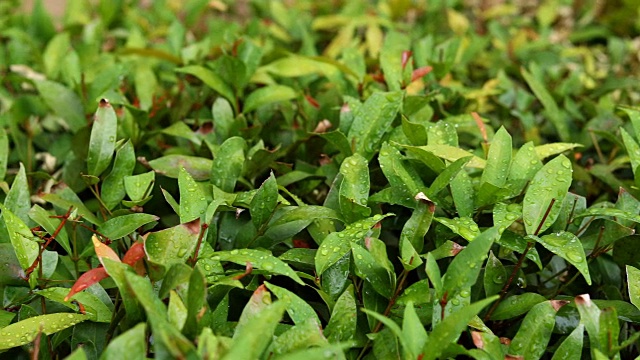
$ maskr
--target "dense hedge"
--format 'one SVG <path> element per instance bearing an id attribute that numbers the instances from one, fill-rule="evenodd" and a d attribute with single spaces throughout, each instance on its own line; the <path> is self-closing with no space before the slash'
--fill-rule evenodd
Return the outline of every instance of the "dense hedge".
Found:
<path id="1" fill-rule="evenodd" d="M 0 313 L 0 349 L 2 358 L 137 359 L 395 359 L 476 358 L 628 359 L 638 355 L 640 312 L 640 240 L 634 232 L 640 220 L 640 110 L 640 15 L 634 1 L 554 0 L 542 2 L 387 0 L 374 1 L 70 0 L 63 19 L 52 18 L 39 0 L 30 14 L 10 0 L 0 2 L 0 287 L 4 306 Z"/>

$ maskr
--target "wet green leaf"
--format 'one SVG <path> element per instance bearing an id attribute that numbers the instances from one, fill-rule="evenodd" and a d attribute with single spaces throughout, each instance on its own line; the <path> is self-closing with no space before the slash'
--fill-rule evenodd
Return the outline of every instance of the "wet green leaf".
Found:
<path id="1" fill-rule="evenodd" d="M 447 218 L 440 218 L 436 217 L 435 220 L 449 228 L 450 230 L 464 238 L 468 241 L 473 241 L 481 233 L 476 223 L 470 218 L 455 218 L 451 219 Z"/>
<path id="2" fill-rule="evenodd" d="M 271 173 L 268 179 L 265 180 L 251 200 L 250 209 L 252 221 L 257 230 L 259 229 L 270 220 L 277 205 L 278 201 L 278 192 L 277 183 L 274 175 Z"/>
<path id="3" fill-rule="evenodd" d="M 501 127 L 494 136 L 491 143 L 487 157 L 487 162 L 481 178 L 481 183 L 489 183 L 498 187 L 503 187 L 506 183 L 507 177 L 510 171 L 512 155 L 512 140 L 511 136 L 504 127 Z"/>
<path id="4" fill-rule="evenodd" d="M 178 182 L 180 194 L 180 209 L 179 214 L 181 223 L 186 223 L 201 218 L 204 214 L 207 207 L 207 202 L 203 190 L 199 185 L 183 167 L 178 176 Z"/>
<path id="5" fill-rule="evenodd" d="M 152 191 L 155 181 L 155 172 L 150 171 L 142 174 L 127 176 L 124 177 L 124 187 L 129 198 L 133 201 L 142 201 L 146 199 Z"/>
<path id="6" fill-rule="evenodd" d="M 498 258 L 490 251 L 488 260 L 485 268 L 484 277 L 484 287 L 486 296 L 490 296 L 498 294 L 503 287 L 507 281 L 507 273 L 504 267 Z"/>
<path id="7" fill-rule="evenodd" d="M 311 306 L 296 294 L 282 287 L 277 286 L 267 282 L 264 283 L 270 291 L 281 301 L 286 304 L 286 310 L 289 316 L 296 325 L 301 325 L 306 323 L 310 320 L 315 321 L 315 326 L 318 327 L 321 323 L 313 307 Z"/>
<path id="8" fill-rule="evenodd" d="M 474 155 L 467 151 L 454 146 L 446 145 L 426 145 L 428 146 L 412 147 L 413 149 L 417 149 L 428 152 L 440 158 L 453 162 L 463 158 L 472 157 L 467 164 L 468 167 L 484 169 L 486 165 L 486 160 Z"/>
<path id="9" fill-rule="evenodd" d="M 360 153 L 368 161 L 379 148 L 383 137 L 389 129 L 397 114 L 401 105 L 403 96 L 402 92 L 397 91 L 388 93 L 376 92 L 369 97 L 363 105 L 357 108 L 354 112 L 354 119 L 347 135 L 350 142 L 355 142 L 356 152 Z"/>
<path id="10" fill-rule="evenodd" d="M 586 255 L 581 242 L 574 234 L 563 231 L 547 235 L 535 239 L 550 251 L 566 260 L 577 268 L 581 272 L 588 284 L 591 284 L 591 279 L 587 262 Z"/>
<path id="11" fill-rule="evenodd" d="M 347 223 L 351 223 L 363 219 L 370 215 L 371 211 L 367 206 L 368 197 L 370 188 L 369 170 L 367 160 L 357 153 L 344 160 L 340 168 L 340 173 L 344 176 L 340 185 L 339 198 L 340 210 Z"/>
<path id="12" fill-rule="evenodd" d="M 380 294 L 387 298 L 391 298 L 395 287 L 395 274 L 389 274 L 386 269 L 382 264 L 378 263 L 372 254 L 361 246 L 351 242 L 351 249 L 353 256 L 355 267 L 356 265 L 357 274 L 366 281 L 370 282 L 373 288 Z"/>
<path id="13" fill-rule="evenodd" d="M 0 349 L 4 350 L 15 347 L 27 344 L 34 341 L 40 331 L 46 335 L 50 335 L 66 329 L 90 318 L 83 314 L 61 313 L 56 313 L 36 316 L 18 322 L 3 328 L 0 332 Z"/>
<path id="14" fill-rule="evenodd" d="M 206 158 L 183 155 L 168 155 L 149 161 L 149 166 L 158 173 L 171 178 L 178 178 L 180 169 L 184 168 L 196 181 L 204 181 L 209 179 L 212 166 L 212 160 Z"/>
<path id="15" fill-rule="evenodd" d="M 562 207 L 562 203 L 567 193 L 572 181 L 572 169 L 570 160 L 564 156 L 560 155 L 547 163 L 537 172 L 525 194 L 523 205 L 523 217 L 527 233 L 535 235 L 543 232 L 553 224 L 558 216 Z M 550 211 L 546 213 L 550 206 Z"/>
<path id="16" fill-rule="evenodd" d="M 327 339 L 331 342 L 345 341 L 350 340 L 355 336 L 357 321 L 357 311 L 356 302 L 353 293 L 353 286 L 349 286 L 338 299 L 334 307 L 329 321 L 324 330 L 324 333 Z"/>
<path id="17" fill-rule="evenodd" d="M 167 269 L 177 263 L 184 263 L 191 254 L 195 248 L 200 230 L 199 221 L 196 221 L 188 223 L 182 224 L 160 231 L 148 233 L 145 242 L 145 251 L 149 260 L 155 263 L 163 265 Z"/>
<path id="18" fill-rule="evenodd" d="M 0 204 L 0 209 L 2 212 L 2 218 L 6 226 L 7 231 L 9 235 L 9 239 L 12 245 L 21 267 L 25 270 L 29 268 L 34 262 L 38 256 L 39 252 L 39 246 L 29 228 L 24 222 L 4 206 Z"/>
<path id="19" fill-rule="evenodd" d="M 99 176 L 107 169 L 111 162 L 115 148 L 117 128 L 117 119 L 116 114 L 112 106 L 106 99 L 101 99 L 95 114 L 89 142 L 89 148 L 87 158 L 87 167 L 89 175 Z"/>
<path id="20" fill-rule="evenodd" d="M 101 197 L 108 210 L 110 210 L 117 206 L 124 198 L 126 193 L 124 179 L 128 176 L 132 175 L 136 162 L 134 149 L 131 141 L 126 141 L 116 152 L 115 158 L 111 172 L 105 177 L 101 187 Z"/>
<path id="21" fill-rule="evenodd" d="M 466 306 L 448 316 L 441 322 L 436 325 L 431 333 L 422 350 L 423 359 L 438 359 L 448 346 L 456 341 L 460 333 L 466 328 L 469 321 L 475 316 L 485 307 L 497 299 L 497 295 Z"/>
<path id="22" fill-rule="evenodd" d="M 628 290 L 630 302 L 640 309 L 640 270 L 634 267 L 627 265 L 626 267 Z"/>
<path id="23" fill-rule="evenodd" d="M 0 182 L 4 181 L 6 174 L 8 162 L 9 148 L 9 143 L 7 133 L 4 128 L 0 128 Z"/>
<path id="24" fill-rule="evenodd" d="M 29 221 L 28 213 L 31 206 L 29 187 L 25 169 L 21 162 L 18 173 L 12 183 L 11 187 L 4 200 L 4 206 L 20 219 L 25 222 Z"/>
<path id="25" fill-rule="evenodd" d="M 542 357 L 545 352 L 552 334 L 555 323 L 555 314 L 562 305 L 562 303 L 557 301 L 545 301 L 532 307 L 523 321 L 509 348 L 509 353 L 515 355 L 520 355 L 527 359 L 538 359 Z"/>
<path id="26" fill-rule="evenodd" d="M 127 358 L 131 358 L 131 356 L 138 354 L 142 360 L 147 350 L 146 331 L 146 323 L 141 323 L 122 333 L 110 342 L 105 351 L 101 356 L 101 359 L 109 360 L 113 360 Z"/>
<path id="27" fill-rule="evenodd" d="M 583 324 L 581 324 L 573 330 L 569 336 L 567 336 L 557 348 L 551 360 L 578 360 L 582 359 L 583 343 L 583 338 L 585 329 Z"/>
<path id="28" fill-rule="evenodd" d="M 105 323 L 109 323 L 112 318 L 112 310 L 106 305 L 95 295 L 87 291 L 77 293 L 73 296 L 73 300 L 82 304 L 84 309 L 84 314 L 92 321 Z M 78 306 L 70 302 L 64 301 L 64 299 L 69 292 L 69 288 L 52 287 L 37 292 L 37 294 L 51 300 L 63 305 L 75 311 L 79 311 L 80 310 Z"/>
<path id="29" fill-rule="evenodd" d="M 468 246 L 455 256 L 443 277 L 443 291 L 447 294 L 448 298 L 452 298 L 461 293 L 463 289 L 471 287 L 476 281 L 484 261 L 487 257 L 488 252 L 496 238 L 499 237 L 498 229 L 494 227 L 485 231 L 475 238 Z"/>
<path id="30" fill-rule="evenodd" d="M 392 194 L 396 198 L 398 203 L 405 204 L 408 206 L 414 206 L 414 198 L 418 192 L 423 191 L 425 187 L 420 178 L 419 174 L 410 166 L 409 166 L 396 147 L 386 142 L 382 144 L 378 159 L 380 164 L 380 168 L 389 182 Z"/>
<path id="31" fill-rule="evenodd" d="M 419 200 L 411 216 L 404 225 L 401 232 L 399 244 L 401 259 L 406 270 L 410 270 L 420 266 L 422 262 L 418 255 L 423 249 L 425 240 L 425 236 L 429 229 L 432 222 L 435 210 L 435 206 L 430 202 Z"/>
<path id="32" fill-rule="evenodd" d="M 246 325 L 236 331 L 234 335 L 234 341 L 232 346 L 223 358 L 228 360 L 237 359 L 250 359 L 259 358 L 263 352 L 272 340 L 273 333 L 285 310 L 285 304 L 282 302 L 276 302 L 266 307 L 249 319 Z"/>
<path id="33" fill-rule="evenodd" d="M 139 228 L 154 221 L 158 221 L 159 217 L 149 214 L 137 213 L 119 216 L 110 219 L 98 227 L 97 231 L 106 237 L 113 240 L 121 238 L 130 234 L 137 230 Z"/>
<path id="34" fill-rule="evenodd" d="M 336 263 L 341 258 L 351 250 L 351 243 L 365 238 L 373 226 L 384 218 L 393 214 L 386 214 L 384 215 L 376 215 L 372 217 L 358 221 L 348 226 L 342 231 L 329 234 L 320 245 L 316 254 L 316 272 L 320 275 L 332 265 Z"/>
<path id="35" fill-rule="evenodd" d="M 235 249 L 230 251 L 219 251 L 214 254 L 214 259 L 220 261 L 229 261 L 243 266 L 247 263 L 251 263 L 253 267 L 273 274 L 277 274 L 289 277 L 300 284 L 304 284 L 297 274 L 284 262 L 267 252 L 253 249 L 245 249 L 239 250 Z"/>
<path id="36" fill-rule="evenodd" d="M 245 159 L 245 152 L 246 144 L 245 140 L 239 137 L 230 137 L 224 141 L 218 150 L 212 164 L 211 175 L 211 183 L 219 188 L 223 191 L 231 193 L 234 191 L 236 183 L 242 173 Z"/>
<path id="37" fill-rule="evenodd" d="M 383 71 L 385 78 L 385 80 L 390 90 L 396 91 L 400 90 L 404 83 L 403 78 L 403 73 L 404 67 L 402 64 L 403 51 L 408 51 L 410 48 L 410 38 L 401 32 L 392 31 L 386 34 L 380 53 L 380 65 Z"/>
<path id="38" fill-rule="evenodd" d="M 491 317 L 492 320 L 504 320 L 516 317 L 528 312 L 533 306 L 546 300 L 543 296 L 536 293 L 524 293 L 520 295 L 513 295 L 506 298 L 497 306 Z"/>

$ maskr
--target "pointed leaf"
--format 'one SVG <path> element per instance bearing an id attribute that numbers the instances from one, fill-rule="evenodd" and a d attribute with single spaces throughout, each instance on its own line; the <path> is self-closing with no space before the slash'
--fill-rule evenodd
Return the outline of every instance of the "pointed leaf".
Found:
<path id="1" fill-rule="evenodd" d="M 482 264 L 487 257 L 488 252 L 496 238 L 499 237 L 498 229 L 494 227 L 485 231 L 475 238 L 468 246 L 455 256 L 443 278 L 443 288 L 448 298 L 453 298 L 465 288 L 469 288 L 475 283 L 481 269 Z"/>
<path id="2" fill-rule="evenodd" d="M 512 139 L 510 135 L 503 126 L 496 132 L 489 148 L 486 165 L 481 178 L 481 183 L 489 183 L 498 187 L 503 187 L 505 184 L 511 167 L 512 151 Z"/>
<path id="3" fill-rule="evenodd" d="M 145 241 L 145 251 L 150 261 L 160 264 L 168 268 L 174 264 L 179 263 L 184 263 L 192 253 L 196 245 L 200 229 L 200 222 L 197 220 L 192 222 L 178 225 L 164 230 L 149 233 Z"/>
<path id="4" fill-rule="evenodd" d="M 125 196 L 124 177 L 132 175 L 136 162 L 134 150 L 133 146 L 130 140 L 127 140 L 116 152 L 114 163 L 111 172 L 105 178 L 102 184 L 101 191 L 101 197 L 108 210 L 111 210 L 123 200 Z"/>
<path id="5" fill-rule="evenodd" d="M 325 328 L 324 333 L 327 339 L 332 343 L 350 340 L 355 336 L 357 320 L 357 308 L 355 299 L 353 295 L 353 287 L 352 285 L 347 288 L 337 300 L 332 312 L 329 322 Z"/>
<path id="6" fill-rule="evenodd" d="M 89 142 L 89 150 L 87 158 L 87 167 L 89 175 L 100 176 L 107 168 L 110 164 L 114 153 L 117 131 L 117 117 L 115 112 L 111 105 L 106 99 L 101 99 L 95 114 Z"/>
<path id="7" fill-rule="evenodd" d="M 351 223 L 364 218 L 370 215 L 371 211 L 367 206 L 368 197 L 370 188 L 369 170 L 367 160 L 357 153 L 344 160 L 340 168 L 340 173 L 344 176 L 340 185 L 339 198 L 340 210 L 347 223 Z"/>
<path id="8" fill-rule="evenodd" d="M 563 231 L 547 235 L 535 239 L 550 251 L 566 260 L 577 268 L 582 274 L 589 285 L 591 285 L 591 279 L 584 249 L 580 240 L 572 233 Z"/>
<path id="9" fill-rule="evenodd" d="M 24 222 L 5 207 L 4 205 L 0 204 L 0 209 L 2 212 L 2 216 L 8 232 L 10 240 L 21 267 L 25 270 L 31 266 L 39 255 L 39 247 L 38 243 L 34 241 L 34 237 L 31 231 Z"/>
<path id="10" fill-rule="evenodd" d="M 27 344 L 34 341 L 40 331 L 46 335 L 50 335 L 68 328 L 88 319 L 86 315 L 81 314 L 63 313 L 50 314 L 35 316 L 15 323 L 3 328 L 0 332 L 0 350 L 3 350 Z"/>
<path id="11" fill-rule="evenodd" d="M 499 297 L 495 296 L 466 306 L 459 310 L 449 315 L 441 322 L 434 327 L 422 351 L 423 356 L 422 359 L 427 360 L 436 359 L 440 357 L 447 347 L 456 341 L 462 331 L 466 328 L 469 321 L 481 311 L 481 310 Z M 480 239 L 476 239 L 478 242 Z"/>
<path id="12" fill-rule="evenodd" d="M 253 249 L 245 249 L 239 250 L 235 249 L 230 251 L 220 251 L 215 253 L 213 259 L 219 261 L 229 261 L 240 265 L 244 265 L 247 263 L 251 263 L 254 268 L 260 269 L 273 274 L 277 274 L 289 277 L 298 283 L 304 286 L 304 282 L 299 277 L 286 263 L 267 252 Z"/>
<path id="13" fill-rule="evenodd" d="M 278 199 L 278 192 L 277 183 L 274 175 L 271 173 L 268 179 L 264 181 L 252 199 L 250 207 L 251 218 L 256 229 L 260 229 L 263 225 L 269 221 L 277 205 Z"/>
<path id="14" fill-rule="evenodd" d="M 198 78 L 211 88 L 227 99 L 231 104 L 235 103 L 235 97 L 233 91 L 229 85 L 222 80 L 222 78 L 213 71 L 202 66 L 192 65 L 176 69 L 175 71 L 192 75 Z"/>
<path id="15" fill-rule="evenodd" d="M 573 330 L 569 336 L 567 336 L 557 348 L 551 360 L 578 360 L 583 359 L 582 355 L 583 349 L 583 341 L 584 333 L 585 329 L 583 324 L 581 324 Z"/>
<path id="16" fill-rule="evenodd" d="M 296 98 L 297 94 L 293 88 L 282 85 L 270 85 L 259 89 L 258 89 L 249 94 L 245 99 L 243 110 L 243 113 L 247 113 L 257 109 L 262 106 L 269 104 L 290 100 Z"/>
<path id="17" fill-rule="evenodd" d="M 203 190 L 199 185 L 183 167 L 179 173 L 178 180 L 180 195 L 180 209 L 179 214 L 181 223 L 186 223 L 201 218 L 204 214 L 207 207 L 207 202 Z"/>
<path id="18" fill-rule="evenodd" d="M 230 137 L 223 142 L 217 152 L 212 164 L 211 175 L 211 183 L 219 188 L 224 192 L 233 193 L 237 179 L 241 176 L 245 160 L 245 152 L 246 143 L 244 139 L 239 137 Z"/>
<path id="19" fill-rule="evenodd" d="M 628 290 L 630 302 L 640 309 L 640 270 L 634 267 L 627 265 L 626 267 Z"/>
<path id="20" fill-rule="evenodd" d="M 351 250 L 351 243 L 366 238 L 370 228 L 383 219 L 394 214 L 386 214 L 384 215 L 378 215 L 365 219 L 361 220 L 350 225 L 342 231 L 329 234 L 323 241 L 316 253 L 315 263 L 317 272 L 319 276 L 332 265 L 342 258 L 346 254 Z"/>
<path id="21" fill-rule="evenodd" d="M 281 301 L 286 304 L 286 310 L 289 316 L 296 325 L 300 325 L 309 320 L 314 320 L 316 323 L 318 327 L 321 323 L 313 307 L 304 300 L 294 293 L 282 287 L 277 286 L 267 282 L 264 283 L 270 291 Z"/>
<path id="22" fill-rule="evenodd" d="M 509 353 L 515 355 L 522 355 L 526 359 L 540 359 L 545 352 L 552 334 L 555 323 L 555 314 L 562 303 L 553 300 L 543 302 L 536 305 L 528 312 L 511 344 L 509 348 Z"/>
<path id="23" fill-rule="evenodd" d="M 180 170 L 183 168 L 197 181 L 204 181 L 209 179 L 213 160 L 205 158 L 185 155 L 171 154 L 149 161 L 149 166 L 160 174 L 172 178 L 178 178 Z"/>
<path id="24" fill-rule="evenodd" d="M 536 235 L 543 232 L 553 224 L 558 216 L 562 207 L 563 201 L 571 184 L 572 178 L 572 169 L 570 160 L 564 156 L 560 155 L 547 163 L 536 173 L 525 194 L 523 205 L 523 217 L 527 234 L 531 234 Z M 550 210 L 547 215 L 547 210 L 552 203 L 552 200 L 556 200 Z M 544 224 L 540 223 L 544 220 Z"/>
<path id="25" fill-rule="evenodd" d="M 233 345 L 222 359 L 224 360 L 245 359 L 256 359 L 260 358 L 263 352 L 267 347 L 271 341 L 276 327 L 281 319 L 285 309 L 285 304 L 281 302 L 277 302 L 270 305 L 261 311 L 249 320 L 245 326 L 235 332 Z"/>
<path id="26" fill-rule="evenodd" d="M 112 240 L 121 238 L 132 233 L 141 227 L 152 222 L 159 220 L 159 217 L 154 215 L 141 213 L 135 213 L 115 217 L 108 220 L 98 227 L 97 232 Z"/>

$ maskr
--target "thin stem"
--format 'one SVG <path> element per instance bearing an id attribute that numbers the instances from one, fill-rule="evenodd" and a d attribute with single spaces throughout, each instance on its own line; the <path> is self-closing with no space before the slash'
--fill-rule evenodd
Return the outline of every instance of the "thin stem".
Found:
<path id="1" fill-rule="evenodd" d="M 72 208 L 71 206 L 66 213 L 66 214 L 61 217 L 62 220 L 54 232 L 40 248 L 38 255 L 32 264 L 25 272 L 27 278 L 33 272 L 40 262 L 42 258 L 42 255 L 44 251 L 49 245 L 59 234 L 62 229 L 66 223 L 71 214 Z M 39 276 L 42 278 L 41 270 Z"/>
<path id="2" fill-rule="evenodd" d="M 208 224 L 204 223 L 202 225 L 201 223 L 201 228 L 196 247 L 194 251 L 194 253 L 190 261 L 194 268 L 198 258 L 199 250 L 201 246 L 203 238 L 207 228 L 208 228 Z"/>

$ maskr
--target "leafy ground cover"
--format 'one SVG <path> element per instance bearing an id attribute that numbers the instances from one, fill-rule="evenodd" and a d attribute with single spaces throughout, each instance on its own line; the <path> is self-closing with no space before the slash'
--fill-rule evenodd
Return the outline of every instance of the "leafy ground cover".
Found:
<path id="1" fill-rule="evenodd" d="M 640 314 L 640 237 L 634 233 L 640 218 L 640 112 L 636 106 L 640 98 L 640 18 L 635 2 L 549 0 L 533 7 L 527 3 L 386 0 L 382 1 L 101 1 L 71 0 L 63 20 L 52 20 L 38 1 L 30 14 L 20 11 L 16 0 L 0 2 L 0 291 L 0 349 L 3 358 L 76 359 L 429 359 L 462 357 L 478 359 L 629 359 L 638 355 Z"/>

